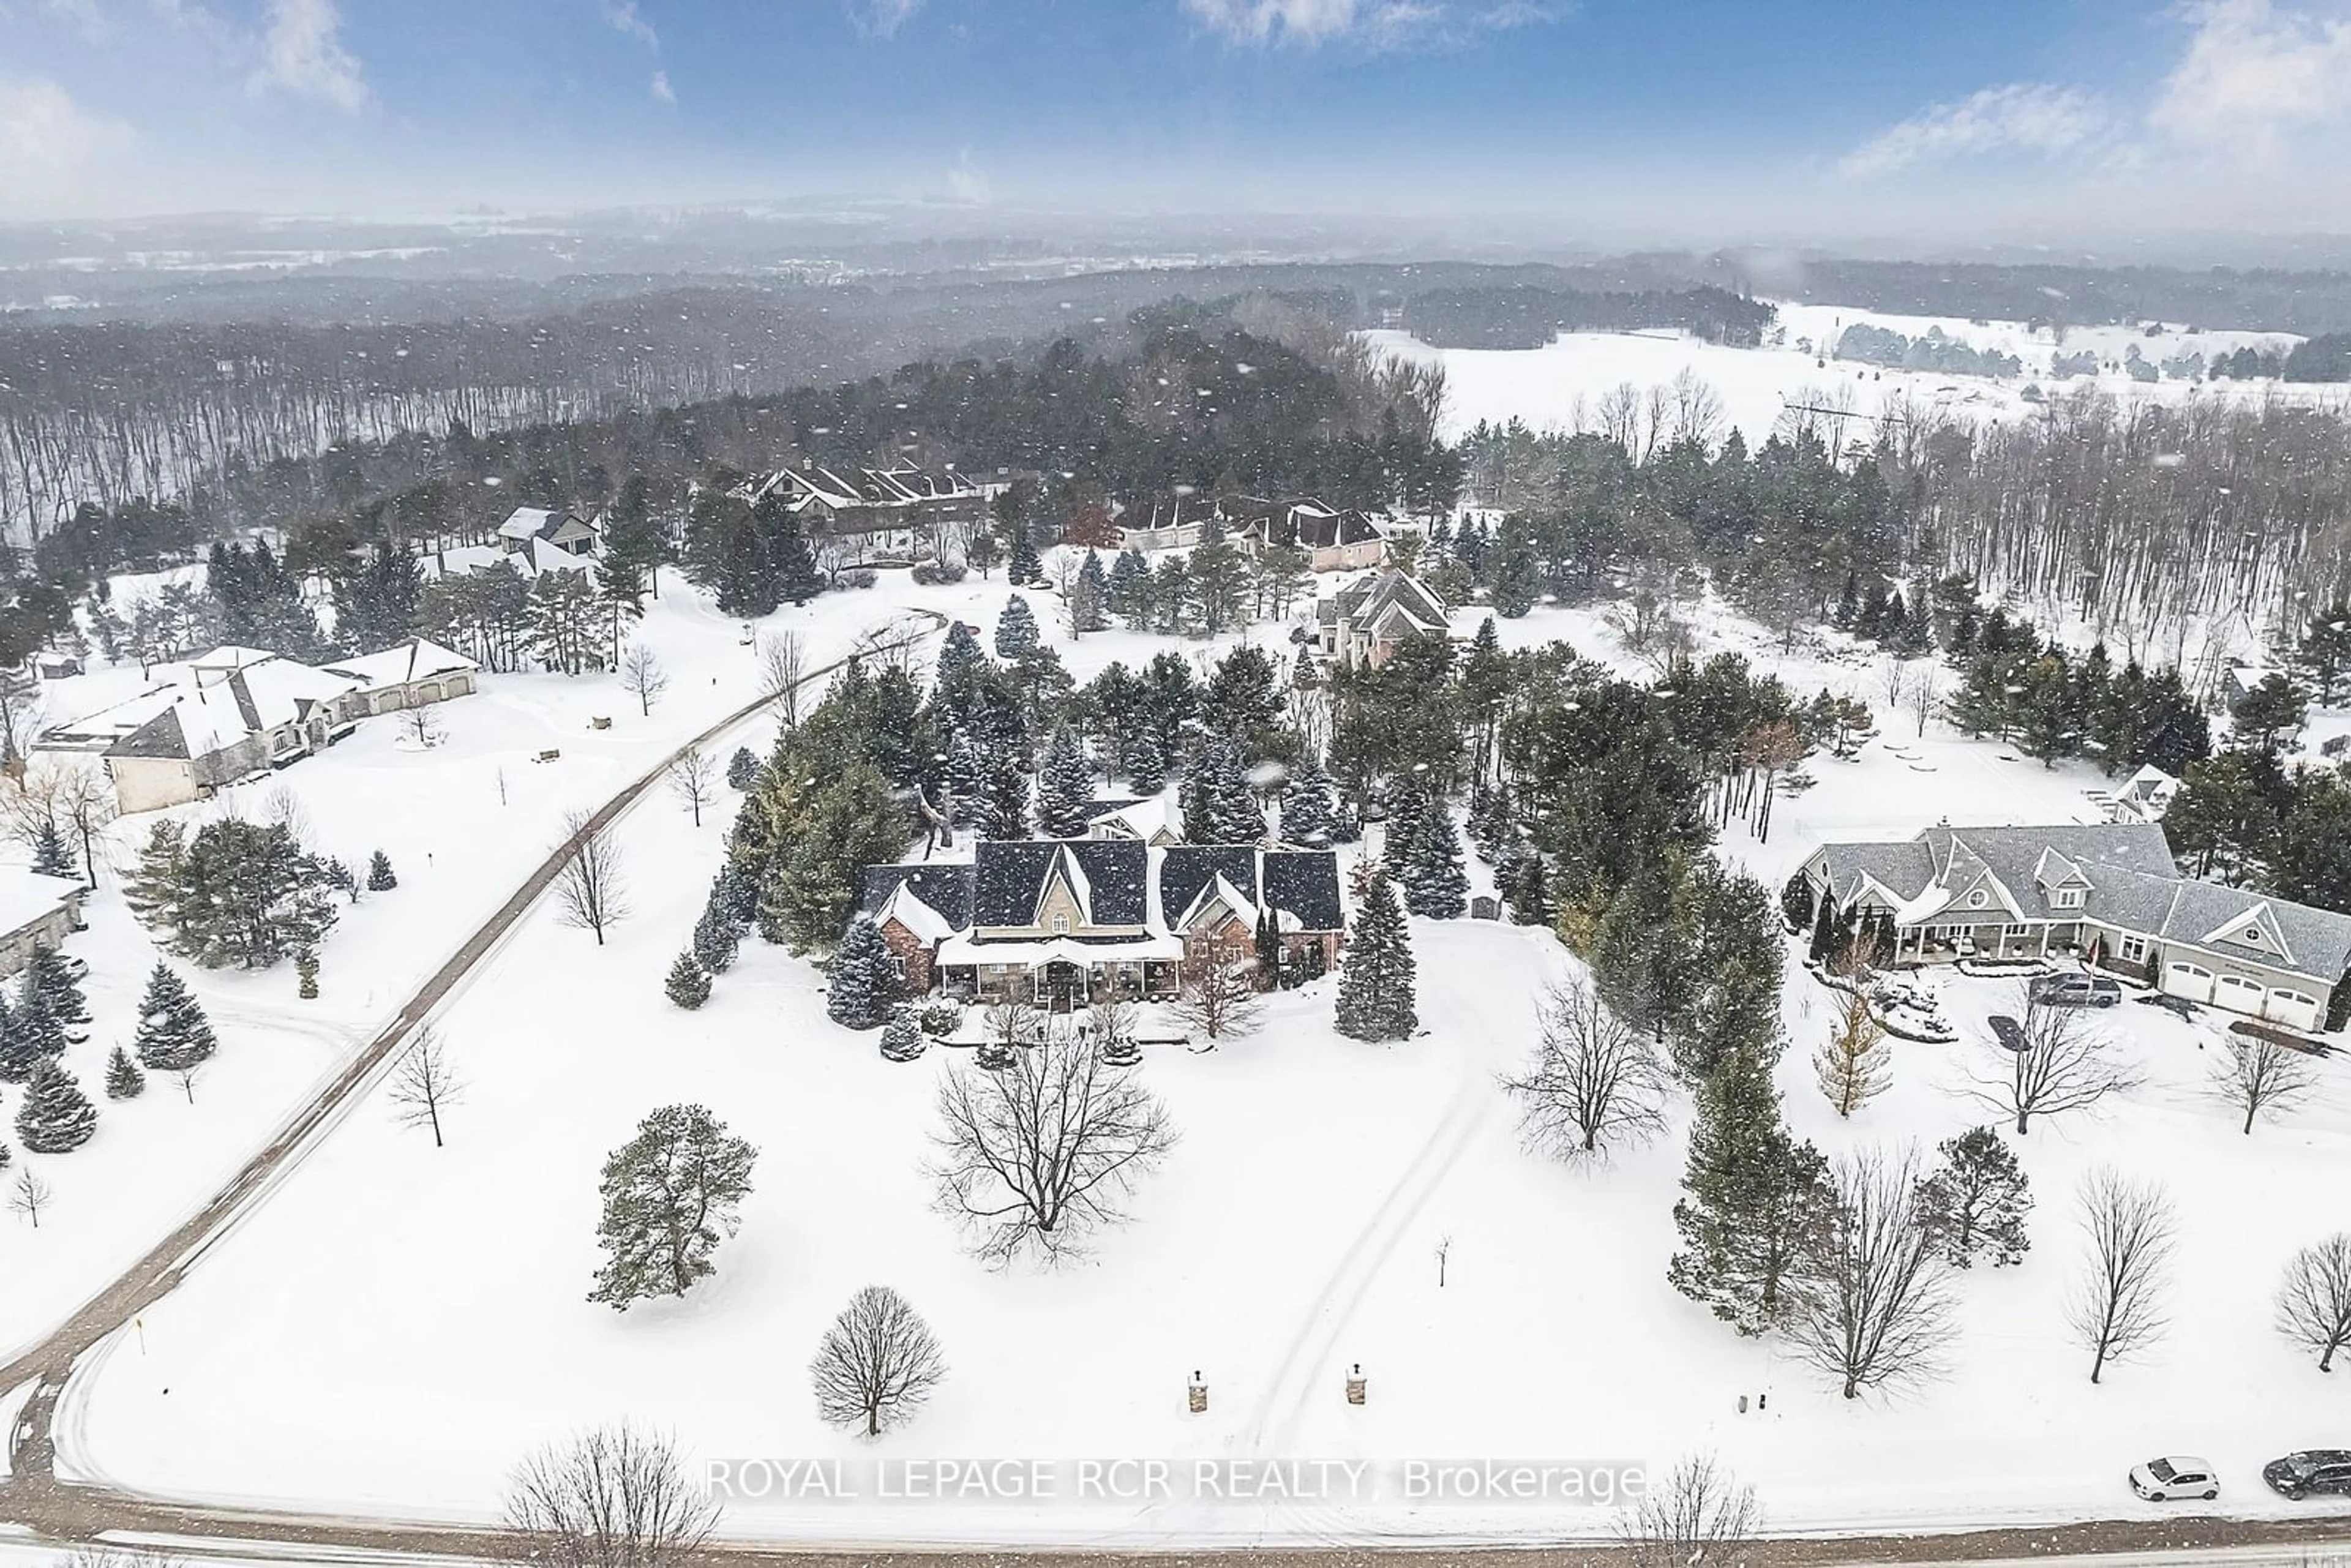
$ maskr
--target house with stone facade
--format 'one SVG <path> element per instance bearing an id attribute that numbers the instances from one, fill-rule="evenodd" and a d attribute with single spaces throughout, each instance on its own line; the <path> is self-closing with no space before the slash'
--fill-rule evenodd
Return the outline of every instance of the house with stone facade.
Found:
<path id="1" fill-rule="evenodd" d="M 875 920 L 914 995 L 935 989 L 978 1000 L 1019 999 L 1061 1009 L 1105 999 L 1165 999 L 1177 995 L 1187 960 L 1251 957 L 1259 925 L 1270 916 L 1285 965 L 1325 969 L 1336 963 L 1343 938 L 1343 911 L 1336 858 L 1330 851 L 1270 850 L 1258 845 L 1155 845 L 1137 837 L 981 842 L 969 862 L 880 865 L 866 869 L 860 909 Z"/>
<path id="2" fill-rule="evenodd" d="M 2351 916 L 2180 874 L 2159 822 L 2125 821 L 2039 827 L 1931 828 L 1907 840 L 1823 844 L 1799 872 L 1814 917 L 1823 905 L 1879 935 L 1886 963 L 1907 964 L 1949 957 L 2033 957 L 2064 952 L 2182 998 L 2301 1030 L 2341 1030 L 2351 1011 Z"/>
<path id="3" fill-rule="evenodd" d="M 1448 634 L 1448 608 L 1428 585 L 1396 570 L 1384 569 L 1361 574 L 1318 601 L 1316 608 L 1316 646 L 1324 658 L 1343 665 L 1384 664 L 1402 643 L 1415 636 Z"/>

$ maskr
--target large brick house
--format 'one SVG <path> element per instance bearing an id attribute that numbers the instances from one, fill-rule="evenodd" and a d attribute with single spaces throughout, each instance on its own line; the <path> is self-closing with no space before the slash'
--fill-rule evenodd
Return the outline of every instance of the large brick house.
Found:
<path id="1" fill-rule="evenodd" d="M 1801 873 L 1810 894 L 1880 933 L 1892 963 L 1938 956 L 2029 956 L 2073 950 L 2091 964 L 2156 985 L 2166 993 L 2302 1030 L 2341 1029 L 2351 1008 L 2351 916 L 2179 874 L 2162 828 L 2153 821 L 2039 827 L 1931 828 L 1907 841 L 1824 843 L 1806 861 Z"/>
<path id="2" fill-rule="evenodd" d="M 742 493 L 753 503 L 776 497 L 800 519 L 804 531 L 814 542 L 834 541 L 862 559 L 924 560 L 937 556 L 941 527 L 949 524 L 977 525 L 988 517 L 989 489 L 952 467 L 820 465 L 812 462 L 775 471 L 752 482 Z"/>
<path id="3" fill-rule="evenodd" d="M 1271 850 L 1254 845 L 1154 845 L 1140 839 L 980 841 L 970 862 L 878 865 L 867 868 L 860 909 L 875 919 L 915 995 L 935 988 L 985 1000 L 1014 998 L 1062 1008 L 1109 998 L 1165 998 L 1177 994 L 1186 960 L 1218 954 L 1250 955 L 1262 915 L 1270 913 L 1285 964 L 1334 965 L 1343 938 L 1343 910 L 1335 856 L 1329 851 Z"/>

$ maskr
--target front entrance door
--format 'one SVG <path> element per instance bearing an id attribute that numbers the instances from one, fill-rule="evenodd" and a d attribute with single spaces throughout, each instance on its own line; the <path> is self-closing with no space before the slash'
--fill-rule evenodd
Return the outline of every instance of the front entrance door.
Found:
<path id="1" fill-rule="evenodd" d="M 1051 960 L 1045 965 L 1041 973 L 1040 1001 L 1055 1012 L 1067 1012 L 1086 999 L 1085 972 L 1081 966 L 1064 960 Z"/>

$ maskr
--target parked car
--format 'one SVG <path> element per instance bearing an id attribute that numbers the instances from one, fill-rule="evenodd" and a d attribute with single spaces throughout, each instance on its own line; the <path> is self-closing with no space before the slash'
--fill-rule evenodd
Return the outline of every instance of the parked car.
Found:
<path id="1" fill-rule="evenodd" d="M 2108 977 L 2090 975 L 2054 975 L 2039 977 L 2032 984 L 2031 993 L 2033 999 L 2052 1005 L 2069 1007 L 2086 1006 L 2107 1007 L 2118 1005 L 2122 998 L 2122 990 L 2117 981 Z"/>
<path id="2" fill-rule="evenodd" d="M 2192 1497 L 2209 1500 L 2218 1496 L 2218 1480 L 2212 1467 L 2202 1458 L 2182 1456 L 2171 1456 L 2150 1460 L 2135 1467 L 2127 1473 L 2132 1490 L 2148 1500 L 2161 1501 L 2184 1497 Z"/>
<path id="3" fill-rule="evenodd" d="M 2292 1500 L 2314 1494 L 2351 1494 L 2351 1450 L 2324 1449 L 2294 1452 L 2271 1462 L 2263 1469 L 2263 1479 L 2274 1490 Z"/>

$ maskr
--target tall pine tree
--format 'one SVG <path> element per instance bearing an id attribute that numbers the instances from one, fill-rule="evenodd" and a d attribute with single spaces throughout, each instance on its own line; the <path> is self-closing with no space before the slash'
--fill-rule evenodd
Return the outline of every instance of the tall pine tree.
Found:
<path id="1" fill-rule="evenodd" d="M 1361 1040 L 1382 1041 L 1407 1039 L 1417 1027 L 1415 995 L 1415 961 L 1403 910 L 1387 878 L 1374 874 L 1364 898 L 1341 967 L 1334 1022 L 1339 1033 Z"/>
<path id="2" fill-rule="evenodd" d="M 48 1155 L 68 1152 L 87 1142 L 96 1130 L 96 1111 L 73 1078 L 56 1060 L 44 1059 L 34 1073 L 14 1124 L 26 1151 Z"/>
<path id="3" fill-rule="evenodd" d="M 1081 838 L 1087 831 L 1088 808 L 1093 798 L 1093 771 L 1081 742 L 1068 725 L 1056 727 L 1040 758 L 1037 781 L 1038 830 L 1042 837 L 1063 839 Z"/>
<path id="4" fill-rule="evenodd" d="M 152 1071 L 187 1072 L 212 1058 L 218 1044 L 203 1009 L 183 979 L 166 966 L 159 963 L 151 974 L 141 1005 L 141 1016 L 133 1036 L 133 1050 L 141 1064 Z"/>
<path id="5" fill-rule="evenodd" d="M 828 970 L 827 1005 L 829 1017 L 844 1027 L 856 1030 L 879 1029 L 887 1019 L 901 989 L 893 956 L 873 920 L 862 915 L 853 921 L 832 956 Z"/>

